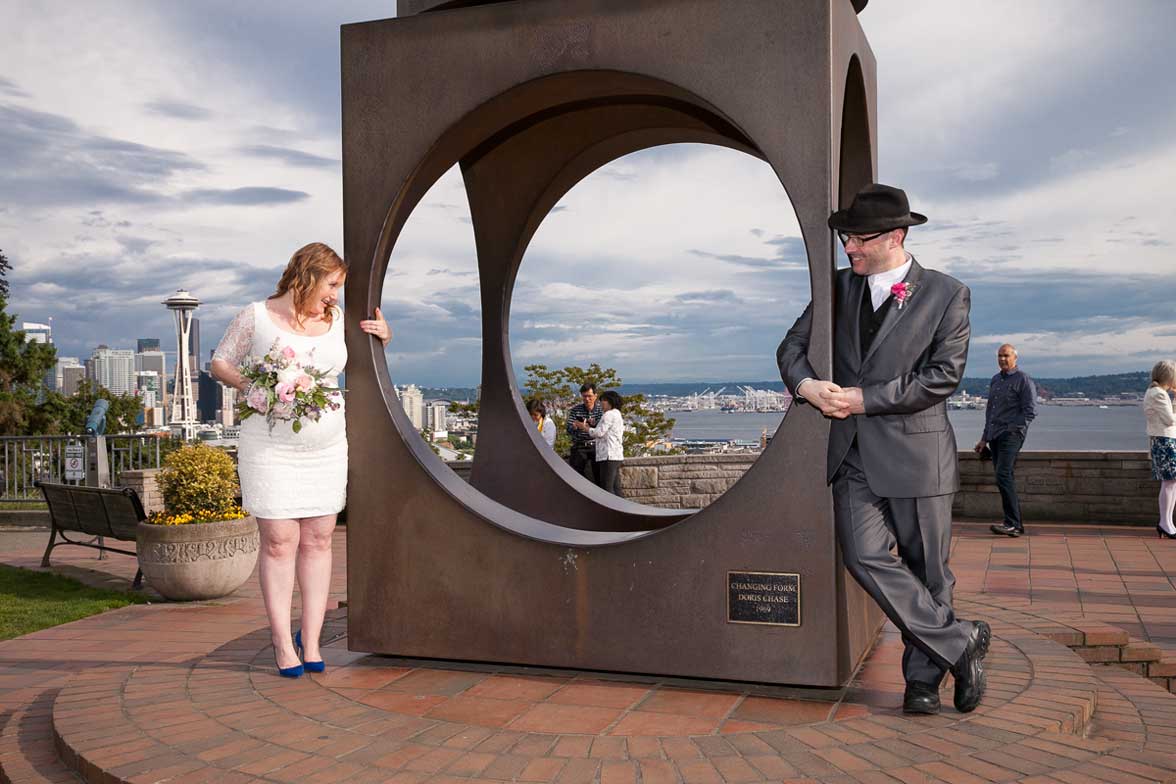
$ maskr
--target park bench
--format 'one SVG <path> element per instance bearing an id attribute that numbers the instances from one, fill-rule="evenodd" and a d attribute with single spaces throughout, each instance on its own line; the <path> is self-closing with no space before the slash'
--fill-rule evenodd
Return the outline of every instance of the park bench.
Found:
<path id="1" fill-rule="evenodd" d="M 42 567 L 48 567 L 50 554 L 54 547 L 66 544 L 95 548 L 103 554 L 107 551 L 136 556 L 136 551 L 111 548 L 104 543 L 106 538 L 122 541 L 135 541 L 137 524 L 147 518 L 138 494 L 131 488 L 99 488 L 48 483 L 37 481 L 36 485 L 43 493 L 48 506 L 51 522 L 51 532 L 49 542 L 42 559 Z M 71 540 L 67 535 L 68 531 L 97 537 L 97 543 Z M 132 587 L 138 589 L 142 582 L 142 569 L 136 572 Z"/>

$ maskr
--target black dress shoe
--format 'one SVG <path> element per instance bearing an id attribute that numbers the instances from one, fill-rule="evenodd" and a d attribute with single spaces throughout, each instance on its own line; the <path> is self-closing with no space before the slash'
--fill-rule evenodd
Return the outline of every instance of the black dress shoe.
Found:
<path id="1" fill-rule="evenodd" d="M 1018 528 L 1011 526 L 1006 523 L 994 524 L 990 526 L 990 531 L 995 534 L 1016 538 L 1023 534 L 1023 529 Z"/>
<path id="2" fill-rule="evenodd" d="M 979 704 L 986 687 L 986 680 L 982 665 L 982 661 L 988 650 L 991 638 L 991 631 L 989 625 L 982 621 L 974 621 L 965 650 L 952 668 L 952 673 L 955 681 L 954 696 L 954 705 L 957 710 L 964 713 L 973 711 Z"/>
<path id="3" fill-rule="evenodd" d="M 938 689 L 932 685 L 910 680 L 906 685 L 903 702 L 903 713 L 910 714 L 934 715 L 939 713 L 941 705 Z"/>

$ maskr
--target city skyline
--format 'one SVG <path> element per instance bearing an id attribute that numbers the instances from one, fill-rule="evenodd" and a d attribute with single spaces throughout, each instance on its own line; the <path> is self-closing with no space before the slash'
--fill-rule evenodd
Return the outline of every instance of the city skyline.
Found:
<path id="1" fill-rule="evenodd" d="M 14 164 L 0 174 L 0 247 L 12 262 L 10 310 L 27 322 L 52 322 L 62 356 L 87 356 L 97 343 L 130 348 L 140 336 L 170 334 L 160 299 L 184 286 L 202 299 L 203 344 L 211 349 L 236 311 L 270 293 L 290 252 L 308 240 L 323 239 L 341 250 L 338 105 L 338 23 L 391 16 L 389 2 L 346 2 L 327 8 L 211 1 L 180 6 L 111 0 L 78 7 L 0 0 L 17 33 L 0 57 L 0 155 Z M 879 61 L 879 178 L 905 188 L 931 223 L 911 234 L 911 249 L 923 264 L 954 274 L 973 288 L 974 341 L 968 375 L 985 375 L 1000 341 L 1017 343 L 1025 367 L 1039 376 L 1067 376 L 1138 370 L 1167 355 L 1176 324 L 1168 305 L 1176 210 L 1164 196 L 1176 159 L 1176 104 L 1162 64 L 1165 31 L 1176 25 L 1176 6 L 1165 2 L 1045 4 L 892 2 L 869 4 L 860 17 Z M 774 376 L 774 349 L 809 294 L 803 251 L 787 195 L 765 163 L 724 149 L 677 146 L 644 152 L 608 166 L 574 189 L 540 229 L 522 264 L 512 310 L 512 350 L 516 364 L 606 364 L 633 382 Z M 388 361 L 396 383 L 473 386 L 479 381 L 479 299 L 467 209 L 456 171 L 439 181 L 412 217 L 390 263 L 383 306 L 395 333 Z M 83 66 L 92 57 L 104 61 L 102 70 Z"/>

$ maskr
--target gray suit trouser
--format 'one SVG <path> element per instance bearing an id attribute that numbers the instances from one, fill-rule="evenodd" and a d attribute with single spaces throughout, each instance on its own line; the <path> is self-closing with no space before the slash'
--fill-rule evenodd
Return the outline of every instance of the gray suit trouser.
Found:
<path id="1" fill-rule="evenodd" d="M 902 633 L 905 645 L 903 665 L 904 679 L 937 686 L 965 649 L 972 625 L 956 620 L 952 607 L 952 591 L 956 580 L 949 567 L 952 494 L 917 498 L 883 498 L 874 494 L 868 486 L 855 439 L 833 480 L 833 493 L 836 531 L 846 568 Z"/>

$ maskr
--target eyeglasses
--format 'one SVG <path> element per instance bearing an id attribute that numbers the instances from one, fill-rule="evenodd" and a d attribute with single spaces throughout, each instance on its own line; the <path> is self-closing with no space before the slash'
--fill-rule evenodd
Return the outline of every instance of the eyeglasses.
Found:
<path id="1" fill-rule="evenodd" d="M 893 230 L 888 230 L 868 235 L 854 234 L 838 230 L 837 234 L 844 247 L 847 246 L 850 242 L 855 241 L 860 245 L 864 245 L 866 243 L 884 235 L 888 234 Z"/>

